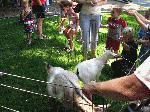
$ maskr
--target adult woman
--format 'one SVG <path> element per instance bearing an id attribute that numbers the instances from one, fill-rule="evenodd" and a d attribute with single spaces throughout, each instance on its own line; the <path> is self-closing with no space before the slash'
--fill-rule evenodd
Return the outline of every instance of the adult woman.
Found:
<path id="1" fill-rule="evenodd" d="M 101 22 L 101 5 L 105 4 L 108 1 L 106 0 L 86 0 L 88 1 L 82 0 L 77 0 L 78 2 L 83 4 L 82 7 L 80 14 L 80 25 L 82 33 L 83 43 L 83 56 L 85 61 L 87 58 L 89 49 L 91 48 L 91 51 L 92 57 L 96 57 L 96 49 L 98 38 L 98 30 L 100 26 Z"/>

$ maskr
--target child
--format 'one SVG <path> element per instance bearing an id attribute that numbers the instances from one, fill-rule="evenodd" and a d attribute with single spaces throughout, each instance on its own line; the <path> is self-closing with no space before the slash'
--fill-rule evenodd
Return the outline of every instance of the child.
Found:
<path id="1" fill-rule="evenodd" d="M 120 59 L 116 61 L 111 64 L 112 71 L 114 72 L 115 77 L 117 77 L 121 74 L 126 75 L 134 71 L 135 67 L 134 65 L 136 60 L 137 60 L 137 49 L 138 47 L 136 43 L 133 38 L 133 29 L 130 27 L 126 27 L 123 31 L 123 38 L 122 42 L 123 48 L 121 55 L 121 58 Z"/>
<path id="2" fill-rule="evenodd" d="M 22 0 L 22 5 L 23 9 L 22 14 L 22 19 L 24 24 L 25 32 L 27 35 L 28 44 L 31 44 L 32 40 L 32 36 L 33 30 L 34 29 L 33 26 L 34 21 L 33 16 L 30 5 L 29 0 Z"/>
<path id="3" fill-rule="evenodd" d="M 64 24 L 66 20 L 65 13 L 63 10 L 63 6 L 60 1 L 59 3 L 58 1 L 60 8 L 61 13 L 60 11 L 61 21 L 58 27 L 59 34 L 63 34 L 64 28 L 65 30 Z"/>
<path id="4" fill-rule="evenodd" d="M 67 26 L 63 32 L 67 38 L 68 42 L 69 42 L 69 46 L 70 46 L 69 50 L 72 51 L 74 50 L 73 37 L 77 32 L 79 24 L 79 18 L 78 14 L 74 12 L 72 5 L 72 2 L 66 1 L 62 1 L 61 3 L 60 1 L 60 5 L 62 8 L 64 13 L 64 17 L 66 17 L 61 21 L 60 25 L 61 24 L 60 26 L 62 26 L 62 25 L 65 21 L 67 17 L 68 17 L 70 21 L 69 25 L 67 25 Z"/>
<path id="5" fill-rule="evenodd" d="M 47 37 L 43 34 L 42 28 L 43 24 L 43 21 L 45 17 L 45 6 L 46 0 L 32 0 L 32 8 L 33 12 L 36 16 L 37 20 L 37 35 L 38 35 L 40 39 L 43 39 Z"/>
<path id="6" fill-rule="evenodd" d="M 120 17 L 121 11 L 121 9 L 119 8 L 113 8 L 113 10 L 111 12 L 111 16 L 112 17 L 108 18 L 108 34 L 106 44 L 106 49 L 112 49 L 115 53 L 119 53 L 118 52 L 120 45 L 120 41 L 122 36 L 122 32 L 123 28 L 125 28 L 127 25 L 125 21 L 126 20 L 124 20 Z"/>
<path id="7" fill-rule="evenodd" d="M 140 60 L 140 64 L 142 64 L 150 55 L 150 32 L 146 30 L 143 28 L 141 28 L 138 33 L 138 43 L 141 44 L 141 47 L 139 55 Z M 145 14 L 145 18 L 148 20 L 150 20 L 150 9 L 146 11 Z M 149 23 L 150 25 L 150 22 Z"/>

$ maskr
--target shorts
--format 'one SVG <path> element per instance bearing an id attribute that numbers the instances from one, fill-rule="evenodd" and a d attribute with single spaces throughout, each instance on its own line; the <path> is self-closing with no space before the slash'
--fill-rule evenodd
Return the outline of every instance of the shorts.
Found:
<path id="1" fill-rule="evenodd" d="M 25 30 L 25 33 L 33 33 L 34 31 L 33 27 L 31 28 L 27 28 L 23 29 Z"/>
<path id="2" fill-rule="evenodd" d="M 45 6 L 43 4 L 42 6 L 38 5 L 34 5 L 33 7 L 32 5 L 32 10 L 35 15 L 36 15 L 36 18 L 45 18 Z"/>
<path id="3" fill-rule="evenodd" d="M 107 37 L 106 46 L 106 50 L 108 48 L 109 49 L 113 49 L 114 51 L 118 51 L 120 46 L 120 41 L 113 39 L 109 37 Z"/>

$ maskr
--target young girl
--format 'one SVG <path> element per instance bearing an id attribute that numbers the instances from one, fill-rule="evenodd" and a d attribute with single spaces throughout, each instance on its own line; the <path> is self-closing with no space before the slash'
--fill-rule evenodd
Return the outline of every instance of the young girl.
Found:
<path id="1" fill-rule="evenodd" d="M 64 13 L 64 17 L 66 17 L 61 21 L 60 25 L 61 24 L 60 26 L 62 26 L 62 23 L 63 25 L 65 21 L 67 17 L 68 17 L 70 21 L 69 25 L 67 25 L 67 26 L 63 32 L 65 36 L 66 36 L 69 43 L 70 48 L 68 49 L 72 51 L 74 50 L 73 36 L 77 33 L 77 32 L 79 24 L 79 18 L 78 14 L 74 12 L 72 5 L 72 2 L 66 1 L 62 1 L 61 3 L 60 1 L 60 5 L 62 8 Z"/>
<path id="2" fill-rule="evenodd" d="M 24 25 L 25 32 L 27 35 L 28 44 L 31 44 L 32 40 L 32 36 L 33 30 L 34 29 L 33 26 L 34 21 L 33 16 L 30 5 L 29 0 L 22 0 L 22 5 L 23 9 L 22 14 L 22 18 Z"/>

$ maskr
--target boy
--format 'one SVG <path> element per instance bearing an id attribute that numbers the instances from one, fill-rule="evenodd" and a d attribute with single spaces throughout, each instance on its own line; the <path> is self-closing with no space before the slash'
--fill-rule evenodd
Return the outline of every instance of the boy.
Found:
<path id="1" fill-rule="evenodd" d="M 122 38 L 122 33 L 123 27 L 124 29 L 127 25 L 125 21 L 126 20 L 124 20 L 120 17 L 121 11 L 121 9 L 119 8 L 113 8 L 113 10 L 111 12 L 111 16 L 112 17 L 108 18 L 108 23 L 107 21 L 108 25 L 108 32 L 106 44 L 106 49 L 112 49 L 117 55 L 120 46 L 121 36 Z"/>
<path id="2" fill-rule="evenodd" d="M 112 71 L 114 72 L 115 77 L 119 77 L 119 76 L 121 73 L 124 77 L 124 75 L 131 74 L 131 72 L 133 72 L 135 68 L 135 65 L 134 65 L 137 59 L 137 50 L 138 46 L 135 42 L 133 38 L 133 29 L 130 27 L 126 27 L 123 31 L 123 38 L 122 42 L 123 48 L 121 55 L 121 58 L 118 60 L 112 63 L 111 64 Z"/>

